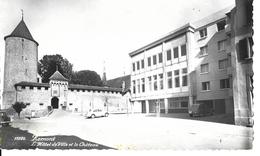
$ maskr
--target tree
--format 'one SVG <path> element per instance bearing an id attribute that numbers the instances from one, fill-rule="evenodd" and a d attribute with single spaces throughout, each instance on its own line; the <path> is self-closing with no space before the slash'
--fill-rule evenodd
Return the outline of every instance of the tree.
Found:
<path id="1" fill-rule="evenodd" d="M 69 80 L 71 80 L 72 73 L 72 69 L 73 65 L 65 58 L 58 54 L 54 55 L 47 55 L 43 56 L 43 57 L 39 62 L 38 67 L 38 71 L 42 78 L 42 82 L 46 83 L 50 81 L 49 80 L 50 76 L 57 70 L 58 67 L 58 71 L 65 77 Z"/>
<path id="2" fill-rule="evenodd" d="M 103 86 L 103 83 L 99 75 L 94 71 L 86 70 L 81 70 L 83 71 L 73 72 L 72 76 L 71 83 L 76 84 L 86 85 L 95 86 Z"/>
<path id="3" fill-rule="evenodd" d="M 18 113 L 18 117 L 20 118 L 20 113 L 25 107 L 26 109 L 26 105 L 22 102 L 14 102 L 16 103 L 12 105 L 12 106 L 17 113 Z"/>

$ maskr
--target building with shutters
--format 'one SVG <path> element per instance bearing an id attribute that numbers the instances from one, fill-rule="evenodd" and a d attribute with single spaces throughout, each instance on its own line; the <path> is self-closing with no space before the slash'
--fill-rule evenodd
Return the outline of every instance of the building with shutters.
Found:
<path id="1" fill-rule="evenodd" d="M 240 19 L 241 16 L 251 15 L 246 10 L 250 5 L 246 2 L 242 0 L 236 0 L 236 7 L 232 6 L 219 11 L 200 20 L 195 22 L 189 23 L 169 33 L 163 37 L 134 51 L 129 54 L 132 61 L 131 81 L 132 93 L 132 99 L 136 111 L 142 113 L 188 113 L 190 108 L 194 104 L 200 104 L 204 103 L 213 109 L 215 114 L 227 114 L 233 117 L 237 125 L 246 125 L 246 123 L 240 123 L 242 118 L 248 121 L 251 107 L 252 99 L 250 99 L 249 85 L 252 78 L 252 59 L 251 46 L 252 26 L 242 27 L 240 23 L 248 23 L 248 17 Z M 237 45 L 242 52 L 240 56 L 241 62 L 239 58 L 237 51 Z M 242 82 L 246 82 L 245 86 Z"/>

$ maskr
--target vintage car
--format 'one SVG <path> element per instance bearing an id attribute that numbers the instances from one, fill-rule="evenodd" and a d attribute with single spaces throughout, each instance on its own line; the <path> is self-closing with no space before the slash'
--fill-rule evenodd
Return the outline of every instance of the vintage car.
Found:
<path id="1" fill-rule="evenodd" d="M 101 109 L 92 109 L 94 110 L 89 110 L 85 115 L 86 118 L 90 118 L 101 117 L 106 117 L 110 114 L 108 112 Z"/>
<path id="2" fill-rule="evenodd" d="M 2 126 L 7 126 L 12 122 L 11 118 L 7 115 L 6 111 L 0 110 L 0 121 Z"/>
<path id="3" fill-rule="evenodd" d="M 196 103 L 198 104 L 193 104 L 190 109 L 189 112 L 190 117 L 201 116 L 213 115 L 213 110 L 208 104 L 204 103 Z"/>

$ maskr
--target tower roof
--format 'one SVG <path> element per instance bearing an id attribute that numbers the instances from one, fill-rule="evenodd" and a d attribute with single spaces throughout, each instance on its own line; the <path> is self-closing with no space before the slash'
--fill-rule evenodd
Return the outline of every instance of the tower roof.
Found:
<path id="1" fill-rule="evenodd" d="M 30 32 L 23 19 L 20 22 L 13 31 L 10 35 L 4 37 L 4 39 L 8 38 L 9 37 L 19 37 L 24 38 L 30 40 L 34 42 L 38 45 L 39 45 L 33 38 Z"/>
<path id="2" fill-rule="evenodd" d="M 66 79 L 58 70 L 48 79 L 53 80 L 66 81 L 68 81 L 68 79 Z"/>

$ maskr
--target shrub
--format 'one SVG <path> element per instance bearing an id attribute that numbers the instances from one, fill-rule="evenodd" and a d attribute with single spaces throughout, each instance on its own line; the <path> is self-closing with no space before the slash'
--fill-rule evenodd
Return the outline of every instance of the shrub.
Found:
<path id="1" fill-rule="evenodd" d="M 17 113 L 18 113 L 18 117 L 20 118 L 20 114 L 23 109 L 27 107 L 26 106 L 23 102 L 14 102 L 16 103 L 12 105 L 12 106 Z"/>

